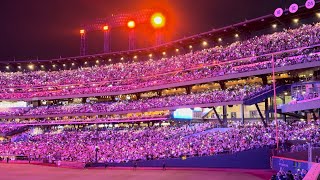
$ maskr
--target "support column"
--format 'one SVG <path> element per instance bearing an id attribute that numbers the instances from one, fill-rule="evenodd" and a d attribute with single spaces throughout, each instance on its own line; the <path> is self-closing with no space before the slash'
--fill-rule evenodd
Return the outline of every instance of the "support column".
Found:
<path id="1" fill-rule="evenodd" d="M 218 113 L 217 112 L 215 107 L 212 107 L 215 114 L 220 124 L 223 126 L 223 122 L 220 117 Z"/>
<path id="2" fill-rule="evenodd" d="M 243 125 L 245 124 L 245 120 L 244 111 L 245 106 L 244 108 L 244 104 L 241 104 L 241 113 L 240 111 L 241 115 L 241 121 Z"/>
<path id="3" fill-rule="evenodd" d="M 221 108 L 223 108 L 223 114 L 222 117 L 223 115 L 222 119 L 224 126 L 227 126 L 227 106 L 225 105 Z M 225 81 L 219 81 L 219 84 L 222 90 L 225 90 L 226 88 Z"/>
<path id="4" fill-rule="evenodd" d="M 187 86 L 186 89 L 187 94 L 191 94 L 191 87 L 189 86 Z"/>
<path id="5" fill-rule="evenodd" d="M 136 96 L 138 101 L 141 97 L 141 93 L 137 93 Z"/>
<path id="6" fill-rule="evenodd" d="M 314 121 L 318 120 L 317 119 L 317 117 L 314 110 L 312 109 L 311 111 Z"/>
<path id="7" fill-rule="evenodd" d="M 82 98 L 82 103 L 86 103 L 87 99 L 88 98 L 83 97 L 85 98 Z"/>
<path id="8" fill-rule="evenodd" d="M 267 127 L 267 123 L 266 123 L 264 118 L 258 105 L 259 104 L 255 104 L 256 107 L 262 122 L 265 127 Z"/>
<path id="9" fill-rule="evenodd" d="M 262 79 L 263 85 L 267 85 L 268 84 L 267 77 L 268 76 L 262 76 L 261 79 Z"/>
<path id="10" fill-rule="evenodd" d="M 225 90 L 226 88 L 225 81 L 219 81 L 219 84 L 222 90 Z"/>
<path id="11" fill-rule="evenodd" d="M 268 98 L 266 98 L 265 101 L 265 117 L 266 123 L 270 123 L 269 107 L 269 105 Z"/>
<path id="12" fill-rule="evenodd" d="M 283 106 L 286 102 L 285 101 L 285 96 L 284 94 L 282 99 L 281 97 L 282 101 Z M 282 118 L 286 123 L 286 115 L 284 114 L 282 114 Z"/>
<path id="13" fill-rule="evenodd" d="M 306 110 L 302 111 L 304 112 L 304 117 L 307 122 L 308 123 L 309 123 L 308 119 L 309 121 L 308 116 L 308 111 Z"/>
<path id="14" fill-rule="evenodd" d="M 273 99 L 275 98 L 271 97 L 270 98 L 270 108 L 271 106 L 273 110 L 274 108 L 274 100 Z M 274 120 L 275 116 L 274 118 L 274 113 L 271 113 L 271 118 L 273 118 Z"/>
<path id="15" fill-rule="evenodd" d="M 223 123 L 226 124 L 227 124 L 227 106 L 225 106 L 227 105 L 223 106 Z"/>

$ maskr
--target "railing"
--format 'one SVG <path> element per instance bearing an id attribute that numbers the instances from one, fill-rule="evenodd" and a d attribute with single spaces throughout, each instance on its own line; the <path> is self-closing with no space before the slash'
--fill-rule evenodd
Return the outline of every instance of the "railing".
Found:
<path id="1" fill-rule="evenodd" d="M 306 161 L 308 161 L 308 143 L 307 145 L 305 141 L 297 141 L 295 145 L 293 145 L 290 147 L 285 147 L 285 143 L 281 146 L 283 147 L 278 150 L 273 149 L 273 155 L 282 158 L 289 158 L 297 160 Z M 313 148 L 311 156 L 312 162 L 316 162 L 316 155 L 320 153 L 320 143 L 313 143 L 311 146 L 312 150 Z"/>
<path id="2" fill-rule="evenodd" d="M 173 106 L 161 107 L 157 107 L 145 109 L 125 110 L 120 111 L 101 112 L 77 113 L 76 112 L 72 113 L 66 113 L 52 114 L 32 115 L 16 115 L 4 116 L 0 116 L 0 118 L 7 119 L 26 118 L 38 118 L 55 117 L 74 116 L 85 116 L 104 115 L 121 114 L 125 114 L 139 112 L 155 111 L 162 110 L 173 110 L 179 108 L 183 108 L 202 107 L 210 107 L 220 105 L 229 105 L 240 104 L 244 101 L 228 101 L 224 102 L 211 103 L 201 104 L 185 105 Z"/>
<path id="3" fill-rule="evenodd" d="M 114 123 L 129 122 L 133 123 L 134 122 L 142 122 L 161 121 L 168 120 L 168 118 L 166 117 L 158 117 L 156 118 L 145 118 L 129 119 L 131 118 L 125 119 L 114 119 L 98 120 L 92 119 L 94 120 L 51 120 L 51 122 L 37 122 L 31 121 L 33 122 L 27 122 L 25 121 L 17 123 L 18 122 L 0 122 L 0 124 L 11 124 L 9 125 L 16 124 L 22 124 L 28 126 L 50 125 L 62 125 L 69 124 L 67 125 L 74 124 L 95 124 L 100 123 L 98 124 L 109 123 Z"/>

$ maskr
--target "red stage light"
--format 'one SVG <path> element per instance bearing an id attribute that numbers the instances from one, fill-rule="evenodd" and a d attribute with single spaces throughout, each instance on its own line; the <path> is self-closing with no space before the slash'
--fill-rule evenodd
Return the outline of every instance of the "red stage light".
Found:
<path id="1" fill-rule="evenodd" d="M 151 23 L 154 28 L 161 28 L 165 26 L 165 20 L 166 22 L 165 18 L 162 13 L 154 13 L 151 17 Z"/>
<path id="2" fill-rule="evenodd" d="M 103 30 L 107 31 L 108 29 L 109 31 L 109 27 L 107 25 L 103 27 Z"/>
<path id="3" fill-rule="evenodd" d="M 127 23 L 128 28 L 132 28 L 131 29 L 135 28 L 135 22 L 132 20 Z"/>
<path id="4" fill-rule="evenodd" d="M 83 30 L 82 28 L 80 31 L 80 34 L 84 34 L 85 32 L 84 28 Z"/>

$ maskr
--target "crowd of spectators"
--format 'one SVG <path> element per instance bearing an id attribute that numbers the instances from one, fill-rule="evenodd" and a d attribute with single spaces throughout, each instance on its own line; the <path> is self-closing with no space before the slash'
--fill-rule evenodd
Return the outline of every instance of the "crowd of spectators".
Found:
<path id="1" fill-rule="evenodd" d="M 310 46 L 320 44 L 320 23 L 312 25 L 304 25 L 296 29 L 292 29 L 252 38 L 244 41 L 238 41 L 226 46 L 220 46 L 176 56 L 171 58 L 164 58 L 157 60 L 152 60 L 129 63 L 119 63 L 94 67 L 82 68 L 75 70 L 67 70 L 57 71 L 13 72 L 9 73 L 5 72 L 0 73 L 0 99 L 26 98 L 71 95 L 102 93 L 114 91 L 122 91 L 173 83 L 215 77 L 225 75 L 271 68 L 271 55 L 264 55 L 269 53 Z M 309 51 L 294 51 L 281 54 L 275 56 L 276 67 L 280 67 L 319 60 L 318 50 L 315 47 L 314 52 L 311 56 Z"/>
<path id="2" fill-rule="evenodd" d="M 147 121 L 154 121 L 165 120 L 169 118 L 170 112 L 168 111 L 154 111 L 150 112 L 138 113 L 133 113 L 120 115 L 116 114 L 112 115 L 107 115 L 100 117 L 96 115 L 83 117 L 84 116 L 75 116 L 68 118 L 64 117 L 46 118 L 42 118 L 20 119 L 4 119 L 0 120 L 0 124 L 4 126 L 17 125 L 21 124 L 28 125 L 32 125 L 34 124 L 39 125 L 60 124 L 73 124 L 94 123 L 99 123 L 106 122 L 104 123 L 117 122 L 119 123 L 124 122 Z M 0 129 L 0 133 L 1 135 L 1 131 Z"/>
<path id="3" fill-rule="evenodd" d="M 299 102 L 305 102 L 309 100 L 313 100 L 318 99 L 320 98 L 319 96 L 319 92 L 311 92 L 306 94 L 300 93 L 295 94 L 292 98 L 292 102 L 291 100 L 290 104 L 295 104 Z"/>
<path id="4" fill-rule="evenodd" d="M 255 148 L 259 148 L 267 146 L 274 146 L 276 142 L 275 138 L 276 134 L 274 124 L 266 127 L 260 124 L 254 123 L 250 123 L 243 125 L 238 125 L 225 131 L 220 131 L 216 129 L 211 129 L 217 125 L 211 121 L 207 123 L 190 124 L 181 126 L 156 126 L 116 129 L 105 128 L 101 129 L 97 128 L 78 129 L 74 128 L 70 129 L 54 129 L 35 135 L 30 136 L 28 140 L 15 142 L 6 142 L 1 144 L 0 149 L 0 154 L 21 155 L 36 158 L 46 158 L 50 157 L 66 161 L 89 162 L 95 161 L 95 152 L 98 148 L 98 162 L 124 162 L 142 160 L 176 158 L 184 156 L 209 156 L 225 152 L 234 153 Z M 279 128 L 279 142 L 283 143 L 288 140 L 304 140 L 310 142 L 318 142 L 320 139 L 319 125 L 320 121 L 311 123 L 301 122 L 289 125 L 280 123 Z"/>
<path id="5" fill-rule="evenodd" d="M 306 176 L 307 172 L 307 170 L 301 169 L 303 170 L 299 170 L 295 173 L 291 173 L 293 172 L 290 170 L 286 172 L 282 170 L 278 171 L 276 175 L 272 176 L 271 180 L 301 180 Z"/>
<path id="6" fill-rule="evenodd" d="M 68 105 L 64 106 L 60 105 L 52 106 L 41 106 L 33 108 L 20 108 L 8 109 L 8 111 L 3 111 L 0 116 L 5 117 L 11 116 L 38 115 L 44 116 L 45 115 L 70 114 L 81 113 L 95 113 L 118 112 L 136 110 L 143 111 L 150 110 L 154 108 L 176 107 L 178 106 L 203 104 L 225 102 L 236 101 L 240 101 L 270 89 L 272 87 L 268 85 L 264 86 L 257 84 L 251 84 L 253 85 L 236 86 L 228 88 L 225 90 L 210 90 L 200 93 L 195 93 L 162 97 L 158 97 L 146 99 L 132 100 L 120 101 L 116 102 L 96 103 L 90 104 L 92 103 L 78 104 Z"/>
<path id="7" fill-rule="evenodd" d="M 13 131 L 20 129 L 22 126 L 20 125 L 1 125 L 0 128 L 0 135 L 5 135 L 10 132 Z"/>

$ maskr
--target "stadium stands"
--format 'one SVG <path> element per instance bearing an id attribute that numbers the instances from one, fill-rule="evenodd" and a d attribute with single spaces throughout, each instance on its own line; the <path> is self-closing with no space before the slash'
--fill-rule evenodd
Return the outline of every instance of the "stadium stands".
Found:
<path id="1" fill-rule="evenodd" d="M 270 89 L 270 86 L 263 86 L 256 84 L 258 85 L 249 85 L 232 87 L 225 90 L 219 90 L 207 91 L 202 93 L 198 93 L 187 95 L 177 95 L 157 98 L 143 99 L 134 101 L 134 100 L 121 101 L 117 102 L 105 103 L 97 103 L 91 104 L 91 103 L 71 105 L 67 106 L 42 106 L 34 108 L 19 108 L 7 109 L 1 113 L 2 117 L 11 116 L 44 116 L 49 115 L 83 113 L 90 113 L 113 112 L 119 112 L 131 110 L 151 110 L 154 108 L 160 108 L 173 107 L 185 105 L 190 105 L 205 104 L 219 102 L 238 101 L 246 99 L 251 97 L 262 92 Z"/>
<path id="2" fill-rule="evenodd" d="M 57 160 L 88 163 L 93 162 L 122 163 L 135 161 L 158 160 L 188 157 L 212 156 L 223 153 L 235 153 L 267 147 L 274 148 L 276 144 L 276 129 L 274 123 L 264 122 L 264 124 L 244 122 L 244 105 L 251 105 L 255 104 L 261 118 L 264 119 L 258 103 L 265 101 L 265 119 L 271 113 L 268 98 L 273 94 L 271 86 L 271 78 L 266 77 L 271 73 L 273 60 L 278 69 L 289 74 L 296 69 L 304 69 L 320 66 L 320 23 L 316 23 L 252 38 L 223 46 L 219 46 L 162 59 L 127 63 L 127 62 L 68 70 L 54 71 L 0 72 L 0 99 L 9 101 L 22 100 L 29 102 L 27 107 L 8 107 L 0 109 L 1 124 L 0 129 L 1 138 L 0 155 L 22 156 L 30 159 L 47 160 Z M 278 133 L 281 148 L 285 147 L 285 142 L 289 140 L 300 140 L 313 143 L 320 141 L 320 122 L 315 117 L 312 121 L 287 123 L 280 123 Z M 222 132 L 216 129 L 218 121 L 210 117 L 208 122 L 196 123 L 189 121 L 180 123 L 166 120 L 171 120 L 172 111 L 181 107 L 191 108 L 202 107 L 211 107 L 210 113 L 214 112 L 220 123 L 224 128 Z M 225 123 L 227 118 L 227 106 L 235 104 L 241 104 L 243 122 L 232 122 L 227 125 L 220 122 L 220 115 L 216 111 L 215 106 L 223 106 L 221 118 Z M 228 86 L 219 78 L 224 76 L 226 81 L 247 77 L 260 78 L 259 82 L 236 83 Z M 283 78 L 275 92 L 284 91 L 292 81 L 299 81 L 299 72 L 295 72 L 291 79 Z M 201 91 L 191 91 L 191 85 L 197 86 L 213 82 L 218 83 L 217 87 L 208 87 Z M 169 88 L 185 88 L 185 91 L 177 93 L 161 93 Z M 141 93 L 152 94 L 150 90 L 158 90 L 157 95 L 141 97 Z M 43 99 L 52 101 L 48 104 L 41 104 Z M 240 73 L 257 72 L 241 77 Z M 124 95 L 130 98 L 114 98 L 118 95 Z M 298 100 L 318 98 L 306 96 Z M 85 97 L 73 102 L 75 97 Z M 235 119 L 234 111 L 229 116 Z M 256 110 L 248 113 L 256 115 Z M 284 176 L 283 171 L 276 176 Z M 126 124 L 122 126 L 114 125 L 119 123 Z M 285 103 L 285 95 L 281 97 Z M 92 102 L 89 98 L 97 99 Z M 205 121 L 204 117 L 199 119 Z"/>
<path id="3" fill-rule="evenodd" d="M 312 25 L 304 25 L 300 28 L 287 30 L 257 37 L 244 41 L 238 41 L 224 47 L 220 46 L 169 58 L 164 58 L 157 61 L 153 60 L 130 63 L 120 63 L 104 66 L 100 66 L 89 68 L 82 68 L 75 70 L 54 71 L 50 72 L 40 71 L 24 73 L 25 72 L 4 73 L 0 73 L 1 99 L 11 99 L 40 97 L 61 96 L 112 92 L 136 89 L 147 87 L 206 78 L 251 71 L 266 69 L 271 67 L 271 53 L 286 51 L 286 54 L 281 53 L 275 57 L 277 67 L 281 67 L 291 65 L 309 62 L 318 61 L 317 45 L 320 44 L 319 33 L 320 23 Z M 312 47 L 308 51 L 302 51 L 306 47 Z"/>
<path id="4" fill-rule="evenodd" d="M 133 128 L 129 129 L 90 128 L 80 129 L 74 128 L 66 129 L 54 128 L 44 133 L 30 136 L 29 140 L 25 141 L 11 142 L 3 143 L 0 147 L 0 154 L 24 155 L 33 158 L 46 158 L 61 159 L 65 161 L 95 162 L 95 152 L 98 147 L 99 154 L 98 159 L 101 162 L 125 162 L 139 160 L 176 158 L 184 156 L 207 156 L 225 152 L 234 153 L 251 149 L 275 145 L 275 128 L 272 126 L 266 128 L 259 124 L 250 124 L 244 125 L 234 124 L 229 131 L 207 131 L 215 127 L 215 123 L 201 123 L 189 125 L 158 127 Z M 320 141 L 319 131 L 319 121 L 311 124 L 301 122 L 290 125 L 280 124 L 280 142 L 284 142 L 287 140 L 308 140 L 314 142 Z"/>
<path id="5" fill-rule="evenodd" d="M 150 111 L 152 112 L 137 113 L 133 113 L 120 115 L 116 114 L 110 115 L 106 115 L 103 117 L 99 117 L 95 114 L 94 113 L 92 117 L 86 116 L 88 117 L 83 118 L 83 116 L 75 116 L 76 113 L 73 114 L 75 117 L 68 118 L 55 116 L 52 118 L 46 117 L 48 118 L 34 118 L 26 120 L 24 119 L 20 119 L 16 121 L 15 119 L 11 119 L 9 120 L 5 119 L 0 122 L 4 126 L 9 126 L 9 127 L 22 124 L 27 125 L 57 125 L 78 124 L 82 124 L 105 123 L 111 123 L 128 122 L 135 123 L 133 122 L 146 121 L 144 122 L 153 121 L 161 121 L 168 120 L 170 113 L 169 111 Z"/>

